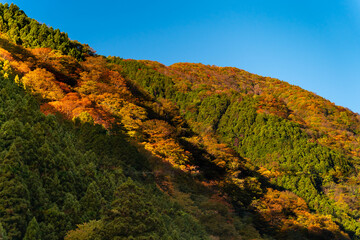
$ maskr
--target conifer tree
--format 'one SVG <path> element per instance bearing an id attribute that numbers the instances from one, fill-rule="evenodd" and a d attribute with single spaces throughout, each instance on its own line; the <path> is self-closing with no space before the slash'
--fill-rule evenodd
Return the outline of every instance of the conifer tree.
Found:
<path id="1" fill-rule="evenodd" d="M 6 232 L 1 223 L 0 224 L 0 240 L 8 240 Z"/>
<path id="2" fill-rule="evenodd" d="M 164 230 L 159 217 L 155 208 L 150 201 L 146 199 L 146 193 L 145 189 L 140 187 L 129 178 L 125 183 L 121 184 L 115 192 L 114 195 L 115 200 L 112 203 L 112 207 L 110 211 L 108 211 L 103 219 L 104 224 L 100 232 L 101 239 L 105 240 L 116 239 L 160 239 L 161 234 L 164 234 Z"/>
<path id="3" fill-rule="evenodd" d="M 96 183 L 97 182 L 92 182 L 88 187 L 84 197 L 80 200 L 83 213 L 83 217 L 85 221 L 91 220 L 98 219 L 100 215 L 99 215 L 102 208 L 102 204 L 104 200 Z"/>
<path id="4" fill-rule="evenodd" d="M 23 170 L 21 168 L 22 162 L 21 164 L 20 156 L 14 144 L 13 144 L 3 160 L 0 164 L 0 220 L 3 224 L 5 228 L 10 239 L 19 239 L 26 230 L 26 221 L 28 214 L 29 203 L 28 200 L 28 191 L 26 186 L 24 185 L 19 177 L 19 173 Z"/>
<path id="5" fill-rule="evenodd" d="M 41 233 L 39 225 L 35 217 L 33 217 L 31 221 L 29 223 L 27 227 L 25 235 L 23 239 L 24 240 L 40 240 L 41 238 Z"/>

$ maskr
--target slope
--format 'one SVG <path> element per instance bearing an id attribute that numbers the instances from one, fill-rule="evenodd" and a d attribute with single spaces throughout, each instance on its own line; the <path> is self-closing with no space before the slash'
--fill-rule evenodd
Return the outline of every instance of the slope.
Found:
<path id="1" fill-rule="evenodd" d="M 264 79 L 234 68 L 220 68 L 194 64 L 177 64 L 169 67 L 153 62 L 101 57 L 88 51 L 72 54 L 79 49 L 89 49 L 84 45 L 69 45 L 67 52 L 58 47 L 58 43 L 52 45 L 26 44 L 10 34 L 29 26 L 16 23 L 27 16 L 15 6 L 4 5 L 1 10 L 9 28 L 0 39 L 0 53 L 3 63 L 3 80 L 29 99 L 36 99 L 46 117 L 40 113 L 35 100 L 30 108 L 42 119 L 53 119 L 60 133 L 51 128 L 38 135 L 52 144 L 44 159 L 35 147 L 26 145 L 20 156 L 32 156 L 28 162 L 20 160 L 21 170 L 33 162 L 30 172 L 35 174 L 38 182 L 46 181 L 46 175 L 37 173 L 40 166 L 52 172 L 50 179 L 55 179 L 58 185 L 71 186 L 69 174 L 84 171 L 74 181 L 84 186 L 76 191 L 51 185 L 39 191 L 53 196 L 44 195 L 43 200 L 26 204 L 27 216 L 22 211 L 18 215 L 22 217 L 10 223 L 6 217 L 15 215 L 4 202 L 0 220 L 11 239 L 20 239 L 40 228 L 39 238 L 46 239 L 84 239 L 104 239 L 138 237 L 161 239 L 200 239 L 210 237 L 216 239 L 345 239 L 358 237 L 358 214 L 356 198 L 349 193 L 353 186 L 358 186 L 356 179 L 356 145 L 350 145 L 349 150 L 320 140 L 328 132 L 307 119 L 312 117 L 286 104 L 284 97 L 262 93 L 274 93 Z M 345 110 L 350 122 L 348 128 L 340 121 L 328 129 L 351 132 L 356 140 L 357 123 L 355 114 Z M 14 173 L 34 199 L 36 191 L 28 187 L 32 182 L 22 170 Z M 30 116 L 20 121 L 33 127 L 37 122 L 27 121 Z M 15 97 L 11 106 L 18 105 L 23 97 Z M 72 214 L 72 221 L 62 219 L 67 214 Z M 73 146 L 63 143 L 61 139 L 68 139 Z M 66 152 L 70 147 L 80 153 Z M 19 39 L 27 39 L 32 30 Z M 12 121 L 14 116 L 8 116 L 5 121 Z M 36 29 L 34 20 L 27 20 Z M 72 167 L 56 166 L 61 163 Z M 58 137 L 47 139 L 49 134 Z M 3 148 L 5 158 L 8 148 Z M 47 126 L 38 126 L 41 131 Z M 76 230 L 74 225 L 82 223 Z M 294 88 L 284 83 L 290 90 Z M 14 92 L 5 88 L 4 92 Z M 11 187 L 3 187 L 7 192 Z M 341 199 L 336 193 L 341 191 Z"/>
<path id="2" fill-rule="evenodd" d="M 242 156 L 251 159 L 251 163 L 270 172 L 269 178 L 272 183 L 290 190 L 306 200 L 310 208 L 315 211 L 332 216 L 343 226 L 355 235 L 359 234 L 359 226 L 357 221 L 359 217 L 358 187 L 359 119 L 358 115 L 342 107 L 336 106 L 328 101 L 300 88 L 275 79 L 262 77 L 234 68 L 223 68 L 198 64 L 180 63 L 167 67 L 155 62 L 145 61 L 145 68 L 152 67 L 146 71 L 156 70 L 169 77 L 173 80 L 172 84 L 165 87 L 175 89 L 167 97 L 177 103 L 184 116 L 197 130 L 217 135 L 220 140 L 228 144 Z M 146 82 L 143 78 L 133 76 L 142 85 L 150 90 L 157 87 L 153 82 Z M 121 59 L 111 59 L 120 64 L 125 65 Z M 133 74 L 134 69 L 128 68 L 129 74 Z"/>

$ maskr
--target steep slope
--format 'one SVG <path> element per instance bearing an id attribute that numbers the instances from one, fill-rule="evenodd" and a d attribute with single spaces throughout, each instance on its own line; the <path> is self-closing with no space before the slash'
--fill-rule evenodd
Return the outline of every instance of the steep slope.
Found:
<path id="1" fill-rule="evenodd" d="M 185 213 L 180 206 L 156 189 L 152 175 L 147 174 L 150 170 L 145 159 L 120 133 L 113 129 L 114 134 L 110 135 L 100 126 L 77 119 L 75 124 L 50 115 L 46 116 L 40 112 L 37 101 L 14 82 L 14 76 L 6 62 L 1 62 L 0 99 L 1 124 L 0 157 L 0 219 L 2 239 L 63 239 L 69 230 L 75 229 L 76 224 L 85 223 L 85 227 L 96 224 L 97 228 L 82 234 L 85 240 L 91 235 L 103 239 L 110 239 L 119 234 L 125 234 L 129 237 L 160 239 L 184 238 L 207 239 L 207 235 L 197 221 L 190 215 Z M 71 237 L 73 233 L 69 233 L 68 239 L 80 239 Z"/>
<path id="2" fill-rule="evenodd" d="M 140 155 L 122 134 L 122 126 L 126 127 L 126 133 L 131 136 L 137 136 L 137 130 L 144 120 L 148 120 L 147 115 L 158 115 L 156 111 L 165 112 L 163 108 L 140 93 L 132 95 L 120 74 L 107 68 L 103 57 L 91 57 L 85 62 L 79 62 L 71 56 L 66 56 L 53 49 L 47 48 L 26 49 L 12 42 L 7 35 L 3 35 L 1 39 L 2 81 L 9 88 L 4 88 L 3 92 L 15 93 L 9 96 L 10 105 L 7 101 L 3 102 L 5 113 L 14 108 L 18 113 L 22 113 L 13 106 L 23 106 L 21 99 L 25 96 L 32 100 L 34 105 L 25 107 L 34 114 L 20 118 L 20 122 L 41 131 L 38 137 L 32 140 L 40 145 L 25 145 L 23 150 L 16 159 L 21 166 L 10 178 L 16 178 L 23 183 L 21 191 L 28 194 L 12 195 L 11 185 L 4 187 L 2 208 L 0 213 L 1 231 L 2 237 L 6 234 L 9 239 L 63 239 L 66 233 L 66 239 L 112 239 L 117 236 L 158 239 L 207 239 L 210 235 L 224 239 L 240 239 L 240 234 L 247 238 L 262 238 L 251 224 L 251 219 L 242 222 L 233 212 L 233 208 L 225 202 L 216 189 L 196 179 L 190 174 L 177 169 L 157 158 L 162 153 L 152 154 L 134 142 L 144 154 Z M 149 126 L 148 131 L 154 130 L 150 125 L 160 123 L 164 126 L 154 138 L 155 142 L 163 144 L 172 151 L 173 158 L 178 159 L 187 154 L 179 146 L 175 139 L 168 136 L 173 134 L 174 129 L 163 120 L 151 118 L 155 121 L 148 121 Z M 37 104 L 25 91 L 35 95 L 44 113 L 56 113 L 57 118 L 40 114 Z M 27 205 L 22 204 L 22 211 L 15 212 L 12 208 L 15 204 L 7 204 L 13 198 Z M 4 118 L 4 135 L 8 132 L 5 122 L 16 121 L 16 117 L 7 114 Z M 12 4 L 4 8 L 4 12 L 19 15 Z M 19 132 L 17 140 L 30 141 L 24 134 L 28 129 Z M 42 123 L 50 118 L 58 132 Z M 5 167 L 11 165 L 5 158 L 9 149 L 2 148 Z M 45 159 L 40 157 L 44 139 Z M 146 104 L 154 104 L 156 110 L 151 110 Z M 106 129 L 97 125 L 93 126 L 94 121 L 103 125 Z M 65 121 L 61 117 L 72 119 L 73 123 Z M 49 176 L 37 168 L 45 169 L 45 173 L 52 172 Z M 77 230 L 68 232 L 81 223 Z M 55 184 L 47 184 L 50 178 Z M 38 119 L 39 123 L 27 119 Z M 42 196 L 38 196 L 37 186 Z M 27 174 L 34 175 L 30 180 Z M 23 161 L 23 156 L 30 160 Z M 169 132 L 164 135 L 161 130 Z M 76 182 L 75 188 L 70 187 Z M 29 198 L 35 200 L 29 203 Z"/>
<path id="3" fill-rule="evenodd" d="M 74 87 L 58 81 L 53 66 L 57 60 L 62 61 L 65 56 L 49 57 L 46 68 L 36 68 L 42 64 L 37 52 L 51 51 L 47 49 L 27 50 L 21 48 L 21 52 L 34 53 L 32 61 L 26 63 L 13 60 L 11 53 L 7 51 L 7 56 L 11 61 L 4 60 L 4 68 L 10 71 L 11 66 L 30 64 L 35 69 L 25 73 L 20 78 L 9 72 L 3 72 L 3 81 L 7 81 L 20 91 L 23 87 L 30 93 L 36 94 L 43 112 L 56 114 L 61 113 L 63 117 L 74 120 L 75 128 L 80 128 L 82 134 L 73 136 L 72 141 L 76 142 L 79 137 L 81 142 L 74 148 L 79 149 L 89 141 L 88 151 L 96 151 L 99 155 L 93 155 L 88 164 L 97 169 L 105 164 L 105 168 L 120 172 L 142 185 L 147 184 L 138 193 L 146 191 L 155 191 L 151 183 L 156 184 L 158 189 L 169 195 L 171 199 L 156 199 L 156 204 L 161 204 L 163 209 L 155 211 L 172 224 L 179 224 L 185 228 L 179 231 L 170 228 L 174 235 L 170 238 L 197 239 L 206 239 L 208 235 L 217 236 L 223 239 L 238 239 L 241 231 L 243 236 L 262 238 L 252 225 L 250 219 L 243 222 L 237 215 L 233 213 L 234 209 L 226 203 L 215 184 L 202 181 L 202 177 L 194 166 L 188 164 L 191 153 L 184 150 L 176 137 L 177 129 L 164 120 L 168 118 L 179 124 L 183 124 L 181 119 L 177 116 L 173 116 L 164 109 L 161 104 L 148 100 L 138 92 L 136 96 L 131 93 L 122 77 L 103 66 L 107 63 L 103 57 L 91 57 L 86 62 L 75 63 L 73 67 L 78 67 L 82 69 L 79 80 L 79 86 Z M 74 228 L 76 223 L 84 223 L 78 231 L 69 232 L 67 239 L 79 239 L 79 234 L 85 239 L 90 239 L 89 235 L 80 234 L 85 230 L 92 234 L 92 226 L 102 226 L 102 221 L 111 221 L 107 217 L 106 211 L 88 214 L 77 210 L 77 217 L 75 222 L 68 222 L 64 231 L 62 222 L 55 220 L 52 224 L 62 232 L 53 232 L 52 239 L 62 239 L 66 231 Z M 96 202 L 101 195 L 93 193 L 86 202 L 94 209 L 102 209 L 95 204 L 103 204 L 108 207 L 113 200 L 112 194 L 108 193 L 108 198 L 101 202 Z M 120 132 L 124 132 L 134 140 L 133 144 L 147 157 L 137 161 L 141 156 L 132 150 Z M 82 199 L 86 196 L 86 192 L 79 191 L 73 198 L 74 204 L 82 206 Z M 182 209 L 181 217 L 175 219 L 160 212 L 169 211 L 177 216 L 177 208 Z M 31 205 L 30 216 L 22 224 L 30 226 L 30 222 L 37 208 Z M 48 220 L 41 215 L 35 217 L 41 226 L 48 224 Z M 59 196 L 69 194 L 68 190 L 48 189 L 55 193 Z M 116 181 L 115 186 L 123 186 L 123 176 L 117 176 L 111 181 Z M 60 214 L 66 213 L 61 206 L 63 199 L 53 198 L 59 208 Z M 12 231 L 5 217 L 2 222 L 6 231 Z M 43 239 L 50 239 L 46 228 L 40 234 Z M 130 206 L 129 209 L 140 213 L 140 205 Z M 44 162 L 43 164 L 57 173 L 57 167 Z M 98 125 L 91 130 L 94 121 L 103 124 L 107 129 L 102 128 Z M 19 239 L 20 234 L 24 234 L 24 229 L 18 229 L 18 236 L 12 236 L 13 239 Z M 48 139 L 55 147 L 60 140 Z M 37 207 L 47 208 L 40 199 Z M 132 222 L 125 229 L 135 227 L 138 223 Z M 133 199 L 134 195 L 124 195 L 123 198 Z M 100 135 L 91 135 L 92 131 L 100 131 Z M 93 184 L 100 185 L 99 180 L 94 178 Z M 209 174 L 217 172 L 209 167 Z M 75 171 L 71 169 L 64 169 L 65 173 Z M 71 128 L 63 131 L 73 134 Z M 50 150 L 49 157 L 57 155 Z M 36 162 L 42 162 L 35 153 Z M 114 155 L 105 153 L 108 148 Z M 74 167 L 70 160 L 63 160 Z M 51 128 L 43 133 L 54 132 Z M 162 229 L 163 239 L 167 236 Z M 96 187 L 89 185 L 93 192 Z M 102 76 L 101 81 L 94 76 Z M 125 151 L 117 151 L 118 146 Z M 102 175 L 97 172 L 88 174 Z M 197 150 L 208 155 L 204 150 Z M 22 179 L 26 184 L 29 179 Z M 18 50 L 22 47 L 12 46 Z M 77 161 L 76 166 L 82 168 Z M 183 232 L 179 236 L 175 237 L 179 232 Z M 160 160 L 166 158 L 166 163 Z M 65 151 L 60 147 L 59 152 Z M 113 164 L 107 165 L 108 160 Z M 100 218 L 101 222 L 94 221 Z M 39 111 L 35 106 L 34 111 Z M 104 141 L 109 138 L 114 140 Z M 193 217 L 199 222 L 194 222 Z M 204 232 L 203 227 L 209 232 Z M 153 234 L 159 234 L 156 230 Z M 34 150 L 26 148 L 27 151 Z M 187 218 L 185 222 L 181 220 Z M 2 49 L 3 53 L 7 50 Z"/>
<path id="4" fill-rule="evenodd" d="M 251 163 L 260 168 L 266 167 L 271 183 L 292 191 L 305 199 L 312 210 L 328 215 L 332 215 L 336 221 L 353 234 L 359 235 L 359 194 L 358 190 L 359 115 L 341 107 L 336 106 L 328 101 L 311 93 L 276 79 L 260 77 L 235 68 L 222 68 L 197 64 L 180 63 L 167 67 L 155 62 L 144 61 L 147 65 L 171 78 L 173 82 L 165 87 L 169 92 L 172 87 L 174 93 L 166 96 L 176 102 L 184 116 L 196 129 L 218 135 L 220 140 L 228 144 L 242 156 L 250 159 Z M 150 90 L 158 87 L 151 81 L 144 81 L 144 78 L 132 75 L 139 83 Z M 125 61 L 118 59 L 111 59 L 121 65 L 126 65 Z M 127 67 L 128 74 L 134 74 L 135 69 Z M 153 71 L 146 69 L 149 73 Z"/>
<path id="5" fill-rule="evenodd" d="M 95 56 L 86 45 L 71 41 L 64 35 L 63 42 L 47 40 L 38 45 L 32 42 L 41 38 L 40 32 L 23 30 L 41 27 L 15 6 L 1 5 L 3 21 L 7 27 L 0 39 L 0 56 L 2 64 L 2 93 L 8 96 L 2 100 L 3 112 L 0 132 L 8 142 L 1 147 L 4 183 L 1 189 L 5 200 L 0 205 L 0 234 L 7 232 L 10 239 L 64 239 L 101 239 L 126 238 L 133 237 L 153 239 L 346 239 L 359 237 L 359 214 L 357 165 L 359 120 L 358 116 L 313 94 L 275 79 L 265 78 L 234 68 L 223 68 L 192 64 L 177 64 L 167 67 L 156 62 L 128 60 L 110 57 Z M 41 25 L 50 36 L 60 31 Z M 10 178 L 20 182 L 15 192 Z M 13 200 L 19 207 L 14 210 L 8 202 Z M 307 104 L 295 100 L 302 95 Z M 16 114 L 6 115 L 10 109 L 16 109 Z M 27 135 L 33 127 L 39 133 Z M 7 138 L 7 133 L 15 136 Z"/>

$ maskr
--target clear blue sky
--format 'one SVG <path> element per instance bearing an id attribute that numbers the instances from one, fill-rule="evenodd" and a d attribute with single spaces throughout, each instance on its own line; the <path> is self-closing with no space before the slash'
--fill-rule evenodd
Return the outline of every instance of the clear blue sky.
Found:
<path id="1" fill-rule="evenodd" d="M 14 0 L 13 2 L 26 12 L 28 16 L 68 33 L 71 38 L 90 45 L 100 54 L 118 56 L 125 58 L 156 60 L 167 65 L 177 62 L 200 62 L 206 64 L 222 66 L 232 66 L 265 76 L 275 77 L 314 92 L 340 105 L 360 113 L 360 0 L 267 0 L 207 1 L 141 1 L 117 1 L 51 0 Z"/>

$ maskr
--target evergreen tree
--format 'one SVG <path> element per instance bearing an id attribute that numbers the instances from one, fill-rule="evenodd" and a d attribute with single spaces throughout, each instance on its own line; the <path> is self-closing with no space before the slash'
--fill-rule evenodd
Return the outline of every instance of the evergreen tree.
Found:
<path id="1" fill-rule="evenodd" d="M 151 202 L 146 197 L 146 191 L 135 183 L 129 178 L 125 183 L 121 184 L 115 192 L 114 195 L 115 200 L 112 203 L 112 208 L 105 215 L 103 219 L 103 226 L 99 233 L 99 234 L 103 240 L 119 239 L 159 239 L 164 234 L 164 230 L 157 212 Z"/>
<path id="2" fill-rule="evenodd" d="M 81 206 L 83 213 L 83 220 L 86 222 L 90 220 L 92 220 L 99 219 L 101 211 L 104 206 L 103 205 L 105 200 L 103 199 L 99 189 L 96 183 L 97 182 L 92 182 L 88 187 L 86 192 L 84 196 L 81 200 Z"/>
<path id="3" fill-rule="evenodd" d="M 20 156 L 14 144 L 10 149 L 5 156 L 3 160 L 0 164 L 0 220 L 3 224 L 5 228 L 10 239 L 20 239 L 26 228 L 29 205 L 28 196 L 28 191 L 26 186 L 24 185 L 19 176 L 22 170 L 22 165 Z"/>
<path id="4" fill-rule="evenodd" d="M 31 221 L 29 223 L 27 227 L 25 235 L 23 239 L 24 240 L 41 240 L 41 233 L 39 225 L 35 217 L 33 217 Z"/>
<path id="5" fill-rule="evenodd" d="M 6 232 L 1 223 L 0 224 L 0 240 L 8 240 L 8 238 Z"/>

